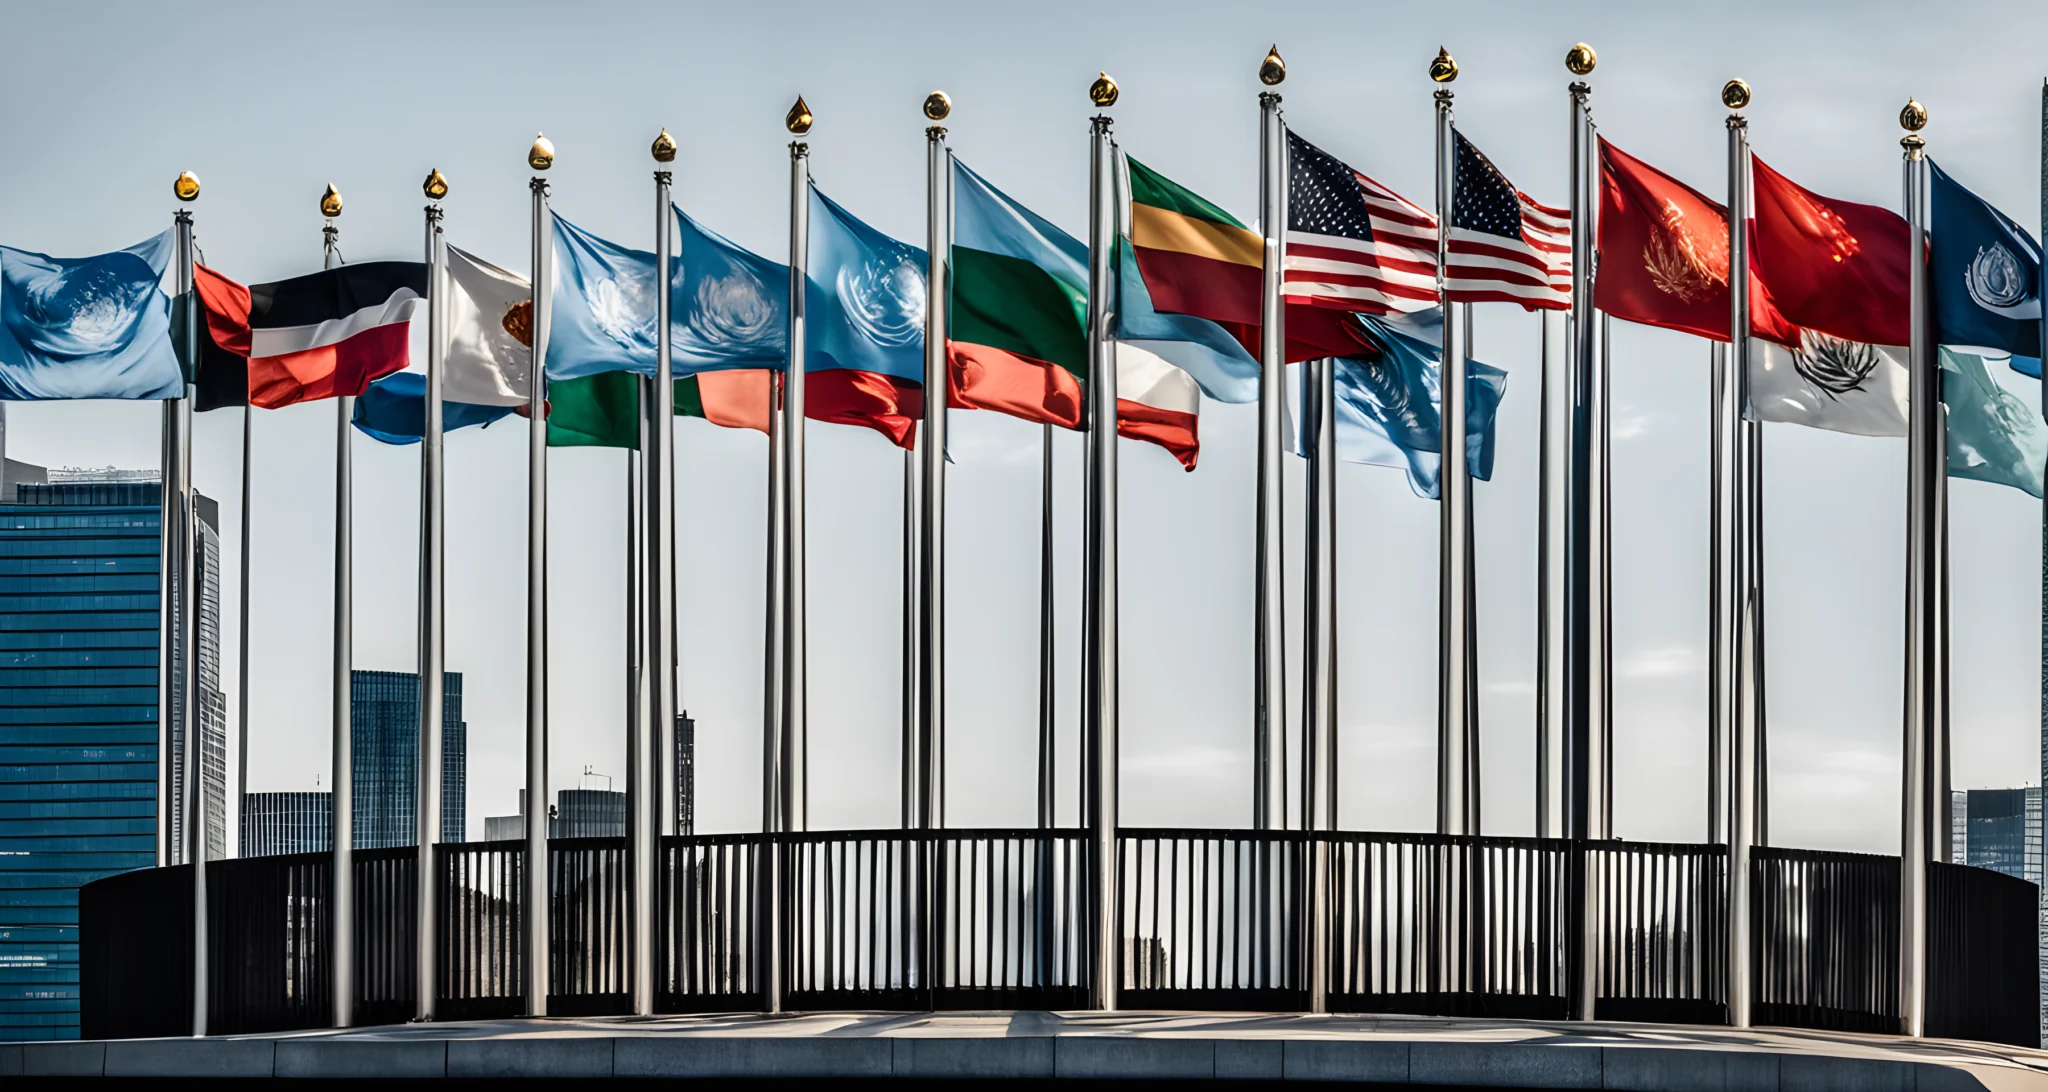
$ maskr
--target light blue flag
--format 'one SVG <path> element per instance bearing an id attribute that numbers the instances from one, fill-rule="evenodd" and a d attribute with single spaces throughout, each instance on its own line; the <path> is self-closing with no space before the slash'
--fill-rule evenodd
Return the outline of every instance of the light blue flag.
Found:
<path id="1" fill-rule="evenodd" d="M 810 228 L 807 267 L 807 371 L 847 369 L 881 374 L 921 384 L 923 379 L 927 252 L 889 237 L 864 224 L 821 193 L 814 184 L 810 191 Z"/>
<path id="2" fill-rule="evenodd" d="M 1360 316 L 1368 333 L 1384 352 L 1377 362 L 1340 358 L 1335 377 L 1336 454 L 1343 461 L 1404 469 L 1417 496 L 1437 498 L 1441 465 L 1441 310 L 1432 310 L 1384 319 Z M 1495 444 L 1494 426 L 1507 383 L 1505 371 L 1471 360 L 1467 380 L 1467 456 L 1473 477 L 1483 480 L 1491 478 Z M 1305 431 L 1297 429 L 1297 454 L 1305 454 Z"/>
<path id="3" fill-rule="evenodd" d="M 1218 324 L 1198 317 L 1156 312 L 1128 239 L 1122 239 L 1116 247 L 1118 308 L 1116 335 L 1120 342 L 1141 346 L 1189 374 L 1207 397 L 1225 403 L 1249 403 L 1257 400 L 1260 367 L 1256 358 Z"/>
<path id="4" fill-rule="evenodd" d="M 174 245 L 168 231 L 125 250 L 80 259 L 60 259 L 0 245 L 0 400 L 95 399 L 163 399 L 184 396 L 184 376 L 170 336 L 170 301 L 159 285 Z"/>
<path id="5" fill-rule="evenodd" d="M 2048 428 L 2035 406 L 2002 387 L 1988 371 L 1987 362 L 2009 363 L 2004 355 L 1990 357 L 1943 347 L 1939 351 L 1943 382 L 1942 392 L 1947 411 L 1948 476 L 1984 481 L 2013 487 L 2041 499 L 2044 495 L 2044 465 L 2048 465 Z"/>
<path id="6" fill-rule="evenodd" d="M 678 239 L 671 275 L 671 360 L 676 376 L 712 370 L 783 367 L 787 357 L 788 268 L 737 246 L 675 209 Z M 555 282 L 546 369 L 550 379 L 572 379 L 617 369 L 652 376 L 656 366 L 655 308 L 655 255 L 601 240 L 558 215 L 554 217 L 556 248 Z"/>

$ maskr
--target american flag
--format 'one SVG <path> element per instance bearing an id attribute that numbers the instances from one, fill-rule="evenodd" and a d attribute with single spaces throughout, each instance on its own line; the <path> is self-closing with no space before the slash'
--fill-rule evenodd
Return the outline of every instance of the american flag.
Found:
<path id="1" fill-rule="evenodd" d="M 1448 242 L 1450 260 L 1446 289 L 1453 302 L 1513 302 L 1528 308 L 1565 309 L 1570 306 L 1570 224 L 1568 211 L 1542 206 L 1514 188 L 1496 167 L 1461 134 L 1454 131 L 1453 207 Z"/>
<path id="2" fill-rule="evenodd" d="M 1290 186 L 1283 293 L 1290 302 L 1372 313 L 1409 313 L 1437 305 L 1437 217 L 1290 132 Z M 1519 192 L 1461 135 L 1455 134 L 1454 204 L 1448 247 L 1451 258 L 1447 288 L 1452 302 L 1514 302 L 1533 309 L 1569 307 L 1569 213 L 1539 205 Z"/>
<path id="3" fill-rule="evenodd" d="M 1290 173 L 1283 295 L 1290 302 L 1372 313 L 1409 313 L 1436 306 L 1436 218 L 1289 131 Z"/>

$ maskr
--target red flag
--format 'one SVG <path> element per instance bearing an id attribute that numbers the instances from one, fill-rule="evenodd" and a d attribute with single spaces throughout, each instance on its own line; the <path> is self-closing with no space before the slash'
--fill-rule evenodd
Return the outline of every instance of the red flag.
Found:
<path id="1" fill-rule="evenodd" d="M 1603 138 L 1601 142 L 1601 201 L 1597 239 L 1598 260 L 1594 307 L 1618 319 L 1677 330 L 1716 341 L 1729 341 L 1728 221 L 1726 208 L 1678 180 L 1619 150 Z M 1798 332 L 1777 312 L 1752 260 L 1750 273 L 1751 327 L 1753 334 L 1791 345 L 1798 345 Z"/>
<path id="2" fill-rule="evenodd" d="M 1910 341 L 1909 238 L 1907 223 L 1898 214 L 1883 208 L 1823 198 L 1800 187 L 1753 156 L 1755 264 L 1772 286 L 1776 305 L 1789 321 L 1848 341 L 1882 345 L 1904 345 Z"/>

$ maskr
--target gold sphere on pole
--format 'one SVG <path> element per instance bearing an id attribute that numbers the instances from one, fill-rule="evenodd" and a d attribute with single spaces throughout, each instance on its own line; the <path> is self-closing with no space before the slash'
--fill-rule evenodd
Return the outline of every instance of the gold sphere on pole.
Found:
<path id="1" fill-rule="evenodd" d="M 1459 68 L 1454 58 L 1448 53 L 1447 48 L 1440 46 L 1439 53 L 1429 66 L 1429 76 L 1434 82 L 1447 83 L 1454 81 L 1459 73 Z"/>
<path id="2" fill-rule="evenodd" d="M 537 171 L 544 171 L 550 168 L 555 158 L 555 147 L 545 136 L 537 132 L 536 138 L 529 151 L 527 161 L 530 167 Z"/>
<path id="3" fill-rule="evenodd" d="M 1114 79 L 1108 76 L 1106 72 L 1099 72 L 1098 78 L 1090 85 L 1088 92 L 1091 103 L 1100 108 L 1107 108 L 1113 106 L 1119 98 L 1120 88 Z"/>
<path id="4" fill-rule="evenodd" d="M 786 127 L 791 134 L 801 136 L 808 134 L 814 123 L 814 116 L 803 98 L 800 94 L 784 119 Z"/>
<path id="5" fill-rule="evenodd" d="M 333 184 L 328 183 L 319 203 L 321 214 L 330 219 L 338 217 L 343 211 L 343 202 L 341 194 Z"/>
<path id="6" fill-rule="evenodd" d="M 657 137 L 651 145 L 651 155 L 656 162 L 663 163 L 670 163 L 675 159 L 677 152 L 677 144 L 664 127 L 660 131 Z"/>
<path id="7" fill-rule="evenodd" d="M 449 191 L 449 187 L 446 177 L 437 169 L 432 169 L 423 184 L 423 192 L 430 200 L 439 201 L 446 197 Z"/>
<path id="8" fill-rule="evenodd" d="M 174 181 L 174 194 L 180 202 L 189 202 L 195 200 L 200 194 L 200 180 L 191 172 L 185 171 L 180 173 Z"/>
<path id="9" fill-rule="evenodd" d="M 926 97 L 922 104 L 923 115 L 929 120 L 935 122 L 944 121 L 950 114 L 952 107 L 950 96 L 942 90 L 935 90 Z"/>
<path id="10" fill-rule="evenodd" d="M 1731 110 L 1740 110 L 1751 104 L 1752 92 L 1749 84 L 1741 78 L 1729 79 L 1721 91 L 1721 103 Z"/>
<path id="11" fill-rule="evenodd" d="M 1261 64 L 1258 72 L 1261 82 L 1269 86 L 1276 86 L 1283 82 L 1286 77 L 1286 65 L 1277 50 L 1277 44 L 1273 44 Z"/>
<path id="12" fill-rule="evenodd" d="M 1568 52 L 1565 63 L 1568 70 L 1574 75 L 1583 76 L 1590 74 L 1597 65 L 1597 55 L 1592 47 L 1583 42 L 1575 44 Z"/>
<path id="13" fill-rule="evenodd" d="M 1910 99 L 1901 111 L 1899 117 L 1901 126 L 1911 132 L 1917 132 L 1925 127 L 1929 120 L 1927 108 L 1915 99 Z"/>

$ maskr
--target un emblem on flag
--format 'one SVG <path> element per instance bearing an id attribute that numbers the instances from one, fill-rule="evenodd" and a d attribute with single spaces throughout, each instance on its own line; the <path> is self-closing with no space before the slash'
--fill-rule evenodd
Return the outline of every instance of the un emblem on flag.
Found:
<path id="1" fill-rule="evenodd" d="M 1994 242 L 1987 246 L 1981 247 L 1965 271 L 1964 279 L 1971 299 L 1981 307 L 1996 312 L 2005 313 L 2028 299 L 2029 292 L 2024 271 L 2015 256 L 2000 243 Z"/>

